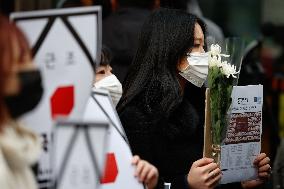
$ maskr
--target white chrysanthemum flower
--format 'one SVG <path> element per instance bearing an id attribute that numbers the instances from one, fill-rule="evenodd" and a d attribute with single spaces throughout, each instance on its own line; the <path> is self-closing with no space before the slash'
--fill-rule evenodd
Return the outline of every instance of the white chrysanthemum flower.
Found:
<path id="1" fill-rule="evenodd" d="M 209 67 L 211 68 L 215 66 L 217 67 L 221 67 L 222 62 L 221 61 L 221 57 L 219 56 L 209 56 Z"/>
<path id="2" fill-rule="evenodd" d="M 212 55 L 213 56 L 217 56 L 221 54 L 221 47 L 217 44 L 213 45 L 215 44 L 212 44 L 210 50 L 210 51 Z"/>
<path id="3" fill-rule="evenodd" d="M 231 76 L 234 78 L 237 78 L 235 74 L 236 74 L 240 73 L 236 71 L 236 66 L 232 65 L 231 64 L 226 62 L 225 60 L 224 62 L 222 62 L 221 72 L 228 78 Z"/>
<path id="4" fill-rule="evenodd" d="M 236 74 L 240 73 L 236 71 L 236 66 L 232 65 L 226 61 L 222 61 L 222 57 L 228 57 L 231 55 L 221 54 L 221 47 L 217 44 L 212 44 L 209 58 L 209 68 L 216 67 L 220 68 L 222 74 L 224 74 L 228 79 L 231 75 L 234 78 L 236 78 Z"/>
<path id="5" fill-rule="evenodd" d="M 221 54 L 221 47 L 217 44 L 214 45 L 213 43 L 210 48 L 210 52 L 211 56 L 216 56 L 221 57 L 221 56 L 225 57 L 229 57 L 230 55 L 225 54 Z"/>

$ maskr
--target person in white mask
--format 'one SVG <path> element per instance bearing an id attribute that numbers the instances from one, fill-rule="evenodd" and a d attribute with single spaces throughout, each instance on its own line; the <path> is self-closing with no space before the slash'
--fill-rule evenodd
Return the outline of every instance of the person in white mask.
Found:
<path id="1" fill-rule="evenodd" d="M 186 61 L 182 61 L 180 65 L 180 69 L 181 69 L 179 74 L 187 80 L 193 84 L 198 87 L 201 87 L 204 83 L 207 77 L 208 73 L 208 53 L 202 52 L 203 50 L 200 52 L 195 52 L 187 53 L 186 57 Z"/>
<path id="2" fill-rule="evenodd" d="M 116 77 L 112 72 L 112 67 L 110 66 L 111 58 L 111 53 L 109 49 L 105 46 L 103 46 L 101 54 L 101 61 L 100 65 L 96 68 L 96 72 L 95 79 L 94 88 L 99 89 L 105 90 L 109 91 L 110 94 L 114 105 L 116 106 L 122 94 L 122 86 L 118 79 Z M 155 189 L 158 184 L 158 180 L 159 174 L 157 168 L 147 161 L 140 158 L 138 153 L 138 155 L 133 156 L 131 164 L 135 166 L 136 167 L 134 176 L 140 181 L 138 182 L 143 182 L 147 187 L 149 189 Z"/>
<path id="3" fill-rule="evenodd" d="M 122 86 L 120 82 L 117 78 L 112 72 L 112 68 L 110 65 L 111 59 L 111 55 L 110 51 L 107 47 L 103 46 L 101 54 L 101 61 L 100 65 L 96 68 L 96 72 L 95 79 L 94 88 L 99 89 L 101 89 L 109 91 L 111 97 L 114 105 L 116 106 L 122 94 Z"/>
<path id="4" fill-rule="evenodd" d="M 136 54 L 124 83 L 123 94 L 117 106 L 117 110 L 129 141 L 131 148 L 134 152 L 153 164 L 158 168 L 160 175 L 160 181 L 170 183 L 172 189 L 212 189 L 216 187 L 222 176 L 219 166 L 210 158 L 203 157 L 202 152 L 203 152 L 205 92 L 205 88 L 202 86 L 208 75 L 208 57 L 204 40 L 206 36 L 205 25 L 201 20 L 194 15 L 179 10 L 167 9 L 160 9 L 153 12 L 143 25 L 139 40 L 139 45 Z M 258 179 L 241 183 L 236 183 L 220 186 L 220 189 L 229 188 L 252 188 L 260 185 L 269 177 L 270 171 L 269 158 L 264 154 L 259 154 L 255 160 L 255 165 L 258 169 Z M 164 188 L 159 185 L 159 188 Z"/>

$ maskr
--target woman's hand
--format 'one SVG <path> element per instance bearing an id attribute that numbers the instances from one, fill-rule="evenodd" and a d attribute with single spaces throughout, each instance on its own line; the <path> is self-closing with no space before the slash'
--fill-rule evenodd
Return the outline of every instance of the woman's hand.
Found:
<path id="1" fill-rule="evenodd" d="M 213 162 L 213 159 L 209 158 L 202 158 L 202 159 L 195 161 L 192 165 L 187 178 L 188 183 L 191 189 L 211 189 L 215 187 L 218 183 L 221 178 L 221 171 L 219 167 L 216 163 Z"/>
<path id="2" fill-rule="evenodd" d="M 254 188 L 262 184 L 268 179 L 269 179 L 271 172 L 270 160 L 269 157 L 267 157 L 265 153 L 262 153 L 258 155 L 254 161 L 254 165 L 258 167 L 258 178 L 254 180 L 246 181 L 242 182 L 242 187 L 245 189 Z"/>
<path id="3" fill-rule="evenodd" d="M 135 175 L 133 176 L 137 177 L 140 182 L 144 182 L 148 188 L 149 189 L 154 189 L 156 186 L 158 182 L 158 178 L 159 176 L 157 168 L 148 162 L 144 160 L 141 160 L 139 156 L 135 155 L 132 160 L 132 165 L 135 165 L 136 167 Z"/>

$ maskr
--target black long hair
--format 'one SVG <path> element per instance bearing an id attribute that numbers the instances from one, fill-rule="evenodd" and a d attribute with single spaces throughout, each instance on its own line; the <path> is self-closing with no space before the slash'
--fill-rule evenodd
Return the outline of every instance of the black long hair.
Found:
<path id="1" fill-rule="evenodd" d="M 133 99 L 137 98 L 146 106 L 146 112 L 162 113 L 164 115 L 169 115 L 182 100 L 183 96 L 181 87 L 179 83 L 177 67 L 178 60 L 186 54 L 194 45 L 194 33 L 195 23 L 199 23 L 205 35 L 205 26 L 203 22 L 194 15 L 185 12 L 180 10 L 162 8 L 153 12 L 145 22 L 142 27 L 139 39 L 139 43 L 137 51 L 133 61 L 123 85 L 123 93 L 120 101 L 117 107 L 118 112 L 122 111 Z"/>

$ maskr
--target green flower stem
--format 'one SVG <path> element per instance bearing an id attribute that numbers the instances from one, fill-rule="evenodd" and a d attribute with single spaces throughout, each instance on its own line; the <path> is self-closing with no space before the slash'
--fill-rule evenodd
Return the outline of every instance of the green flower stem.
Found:
<path id="1" fill-rule="evenodd" d="M 217 145 L 221 145 L 222 139 L 222 135 L 227 126 L 227 113 L 231 103 L 231 97 L 233 78 L 231 77 L 228 78 L 223 75 L 218 67 L 214 67 L 209 69 L 209 78 L 210 98 L 211 118 L 212 136 L 213 144 Z"/>

